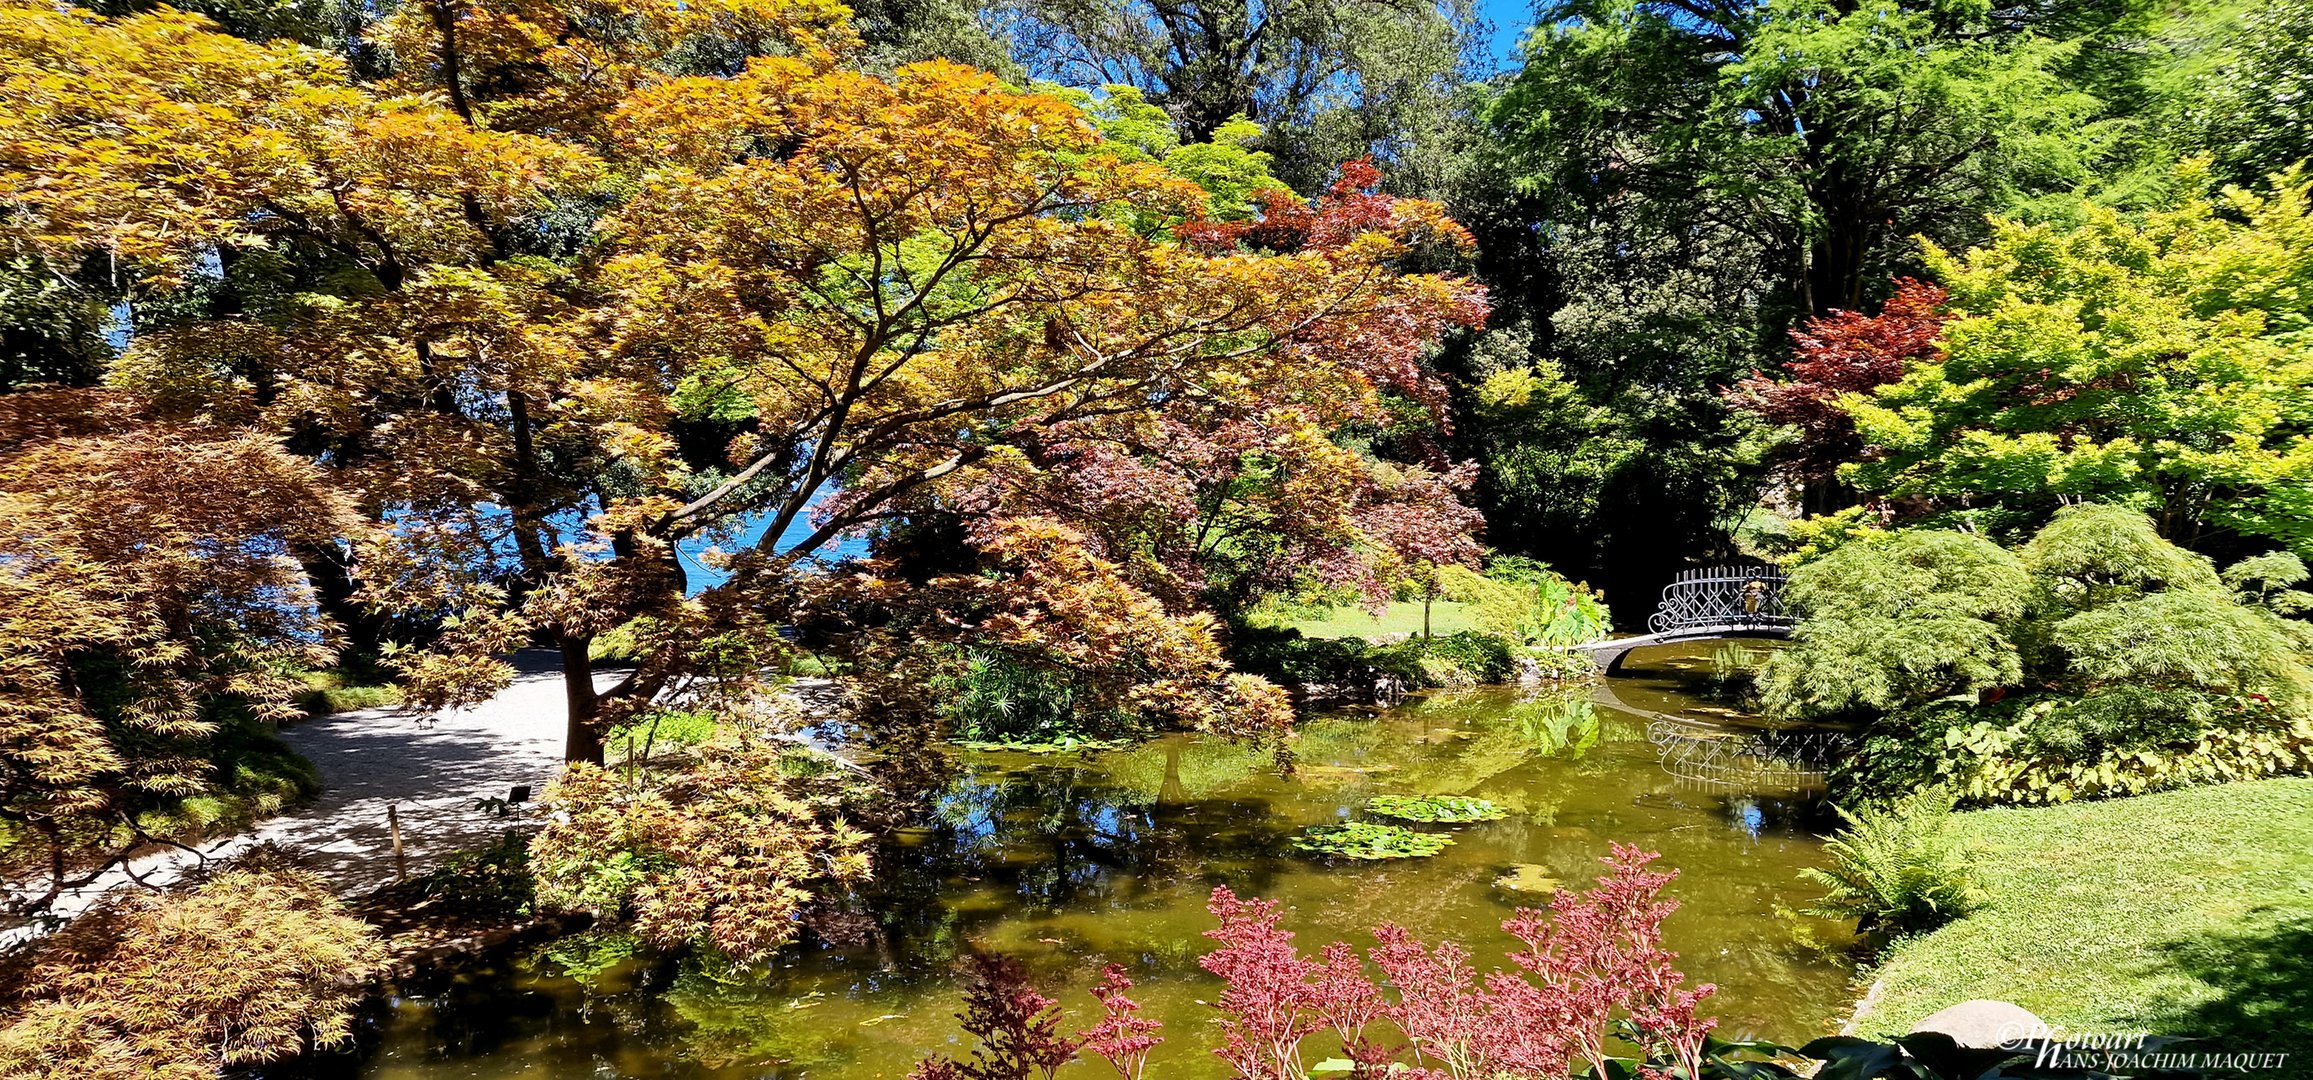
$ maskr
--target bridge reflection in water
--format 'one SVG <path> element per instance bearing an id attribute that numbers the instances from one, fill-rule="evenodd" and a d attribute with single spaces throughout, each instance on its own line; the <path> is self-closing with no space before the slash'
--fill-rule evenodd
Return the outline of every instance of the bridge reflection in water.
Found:
<path id="1" fill-rule="evenodd" d="M 1807 790 L 1821 787 L 1830 764 L 1853 749 L 1855 736 L 1848 732 L 1814 728 L 1781 728 L 1707 720 L 1639 707 L 1618 695 L 1611 680 L 1592 684 L 1595 703 L 1640 719 L 1665 771 L 1682 782 L 1709 789 L 1768 790 Z"/>
<path id="2" fill-rule="evenodd" d="M 1600 704 L 1642 719 L 1666 771 L 1684 782 L 1711 788 L 1820 787 L 1828 764 L 1854 747 L 1852 734 L 1812 728 L 1785 729 L 1753 724 L 1728 724 L 1638 707 L 1618 695 L 1613 686 L 1631 652 L 1653 646 L 1722 639 L 1788 638 L 1800 620 L 1783 602 L 1785 575 L 1770 564 L 1732 564 L 1685 570 L 1664 587 L 1659 603 L 1647 620 L 1648 633 L 1574 646 L 1610 677 L 1595 684 L 1594 698 Z"/>

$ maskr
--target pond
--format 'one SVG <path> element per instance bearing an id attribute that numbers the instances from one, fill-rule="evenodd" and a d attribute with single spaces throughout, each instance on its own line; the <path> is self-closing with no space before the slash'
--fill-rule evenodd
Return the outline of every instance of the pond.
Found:
<path id="1" fill-rule="evenodd" d="M 1329 712 L 1305 722 L 1296 776 L 1279 780 L 1259 754 L 1183 735 L 1095 756 L 974 755 L 930 826 L 898 836 L 881 856 L 872 927 L 852 944 L 794 947 L 771 974 L 737 981 L 671 964 L 615 969 L 584 985 L 533 959 L 465 973 L 432 996 L 401 998 L 374 1019 L 356 1051 L 314 1062 L 319 1075 L 385 1080 L 540 1077 L 901 1078 L 928 1049 L 959 1051 L 957 956 L 966 949 L 996 950 L 1025 960 L 1041 988 L 1070 1006 L 1075 1028 L 1095 1017 L 1087 989 L 1108 961 L 1128 966 L 1147 1014 L 1167 1023 L 1150 1074 L 1185 1080 L 1226 1074 L 1202 1048 L 1217 984 L 1197 968 L 1212 887 L 1281 900 L 1306 952 L 1337 938 L 1368 945 L 1367 927 L 1395 921 L 1427 940 L 1456 939 L 1496 966 L 1510 943 L 1498 926 L 1517 906 L 1546 900 L 1507 886 L 1552 881 L 1588 885 L 1613 840 L 1657 850 L 1680 875 L 1670 888 L 1682 906 L 1665 930 L 1691 982 L 1716 982 L 1721 1033 L 1801 1041 L 1834 1028 L 1852 1000 L 1840 926 L 1792 914 L 1814 894 L 1797 873 L 1821 862 L 1819 780 L 1801 764 L 1751 753 L 1753 727 L 1689 692 L 1686 680 L 1709 665 L 1706 650 L 1656 650 L 1605 696 L 1588 687 L 1536 693 L 1494 689 L 1427 695 L 1391 709 Z M 1505 819 L 1453 829 L 1454 843 L 1436 857 L 1371 863 L 1321 861 L 1294 853 L 1289 842 L 1306 826 L 1352 819 L 1376 793 L 1477 794 L 1510 811 Z M 1063 1075 L 1098 1076 L 1105 1065 L 1072 1065 Z M 1662 712 L 1707 723 L 1669 724 Z"/>

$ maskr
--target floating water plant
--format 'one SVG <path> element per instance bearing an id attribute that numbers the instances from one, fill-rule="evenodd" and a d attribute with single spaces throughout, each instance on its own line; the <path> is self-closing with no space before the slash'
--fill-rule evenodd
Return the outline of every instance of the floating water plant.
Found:
<path id="1" fill-rule="evenodd" d="M 1102 740 L 1066 736 L 1046 741 L 1016 740 L 999 741 L 991 740 L 957 740 L 954 744 L 965 750 L 977 752 L 1009 752 L 1033 754 L 1051 754 L 1121 749 L 1129 744 L 1124 740 Z"/>
<path id="2" fill-rule="evenodd" d="M 1366 807 L 1371 813 L 1411 822 L 1459 824 L 1495 820 L 1505 817 L 1507 812 L 1485 799 L 1467 796 L 1441 795 L 1380 795 L 1370 800 Z"/>
<path id="3" fill-rule="evenodd" d="M 1550 875 L 1550 868 L 1543 864 L 1513 864 L 1492 882 L 1495 888 L 1510 892 L 1538 896 L 1549 896 L 1559 891 L 1563 883 L 1559 878 Z"/>
<path id="4" fill-rule="evenodd" d="M 1292 842 L 1295 848 L 1306 853 L 1372 861 L 1436 855 L 1453 842 L 1449 836 L 1421 832 L 1401 826 L 1366 822 L 1350 822 L 1345 824 L 1312 826 Z"/>

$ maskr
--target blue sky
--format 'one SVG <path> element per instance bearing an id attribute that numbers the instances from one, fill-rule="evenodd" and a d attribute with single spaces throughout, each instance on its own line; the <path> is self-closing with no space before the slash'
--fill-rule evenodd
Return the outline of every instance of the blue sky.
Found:
<path id="1" fill-rule="evenodd" d="M 678 543 L 678 550 L 692 595 L 721 583 L 729 578 L 728 573 L 708 567 L 699 557 L 711 544 L 695 538 Z M 742 528 L 741 534 L 735 543 L 723 545 L 726 550 L 750 547 L 757 543 L 768 526 L 771 515 L 755 515 Z M 867 545 L 864 539 L 851 538 L 842 540 L 823 550 L 822 557 L 830 560 L 867 555 Z M 789 547 L 809 536 L 815 529 L 807 517 L 793 522 L 783 535 L 781 547 Z"/>
<path id="2" fill-rule="evenodd" d="M 1516 45 L 1533 22 L 1533 3 L 1529 0 L 1479 0 L 1478 8 L 1480 13 L 1494 28 L 1494 54 L 1507 67 L 1516 61 Z"/>

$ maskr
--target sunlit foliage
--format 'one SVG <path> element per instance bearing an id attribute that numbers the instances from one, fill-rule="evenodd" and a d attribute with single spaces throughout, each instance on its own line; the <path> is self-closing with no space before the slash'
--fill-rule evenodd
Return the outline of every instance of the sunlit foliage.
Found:
<path id="1" fill-rule="evenodd" d="M 1803 870 L 1802 876 L 1825 891 L 1807 913 L 1856 920 L 1860 929 L 1894 935 L 1921 933 L 1972 912 L 1982 901 L 1968 853 L 1948 827 L 1957 800 L 1949 790 L 1933 789 L 1907 796 L 1891 805 L 1837 810 L 1845 826 L 1826 844 L 1830 866 Z"/>
<path id="2" fill-rule="evenodd" d="M 1490 560 L 1483 574 L 1451 565 L 1440 571 L 1442 596 L 1467 604 L 1480 630 L 1516 645 L 1562 645 L 1582 643 L 1604 636 L 1612 627 L 1608 608 L 1588 586 L 1571 581 L 1536 561 L 1507 555 Z"/>
<path id="3" fill-rule="evenodd" d="M 1566 0 L 1540 5 L 1517 72 L 1488 103 L 1478 190 L 1454 208 L 1481 238 L 1480 274 L 1496 300 L 1498 329 L 1462 360 L 1473 392 L 1462 416 L 1464 436 L 1487 464 L 1480 490 L 1497 547 L 1547 560 L 1625 605 L 1653 594 L 1675 565 L 1726 558 L 1733 533 L 1770 479 L 1767 433 L 1720 392 L 1791 357 L 1788 331 L 1812 318 L 1877 311 L 1897 276 L 1925 277 L 1918 237 L 1961 250 L 1986 234 L 1985 215 L 2096 194 L 2136 202 L 2161 189 L 2173 158 L 2160 139 L 2180 126 L 2150 119 L 2145 86 L 2175 55 L 2158 7 L 2137 0 L 2081 5 Z M 1848 496 L 1820 477 L 1796 496 L 1808 513 L 1840 510 Z"/>
<path id="4" fill-rule="evenodd" d="M 1587 891 L 1557 891 L 1548 912 L 1524 907 L 1501 925 L 1523 948 L 1509 955 L 1513 967 L 1480 972 L 1460 944 L 1442 941 L 1434 949 L 1394 924 L 1373 928 L 1375 945 L 1364 953 L 1338 940 L 1312 956 L 1301 953 L 1276 901 L 1240 898 L 1227 888 L 1215 889 L 1208 908 L 1219 925 L 1205 934 L 1216 946 L 1198 962 L 1226 984 L 1213 1001 L 1220 1033 L 1212 1050 L 1239 1080 L 1294 1080 L 1330 1071 L 1381 1074 L 1404 1071 L 1459 1080 L 1637 1074 L 1675 1068 L 1683 1075 L 1790 1075 L 1729 1062 L 1744 1049 L 1708 1038 L 1717 1021 L 1696 1014 L 1714 987 L 1689 987 L 1661 939 L 1661 923 L 1678 905 L 1662 893 L 1676 873 L 1648 869 L 1655 854 L 1617 844 L 1606 875 Z M 1081 1050 L 1099 1056 L 1129 1080 L 1138 1076 L 1158 1025 L 1133 1019 L 1135 1010 L 1114 967 L 1097 993 L 1105 1022 L 1073 1039 L 1059 1033 L 1057 1003 L 1029 987 L 1017 966 L 980 959 L 963 1020 L 978 1046 L 969 1063 L 929 1057 L 910 1075 L 916 1080 L 1019 1080 L 1049 1073 Z M 1610 1036 L 1638 1048 L 1639 1060 L 1612 1057 Z"/>
<path id="5" fill-rule="evenodd" d="M 135 406 L 252 427 L 319 461 L 387 535 L 361 544 L 328 597 L 349 626 L 382 612 L 444 631 L 391 658 L 417 707 L 472 701 L 508 676 L 496 654 L 527 639 L 560 647 L 570 683 L 572 756 L 598 758 L 603 723 L 699 671 L 750 672 L 778 650 L 769 630 L 794 616 L 800 565 L 849 536 L 949 520 L 985 543 L 1060 519 L 1035 557 L 1104 566 L 1109 600 L 1176 616 L 1293 574 L 1360 582 L 1402 559 L 1468 560 L 1467 470 L 1433 452 L 1422 465 L 1381 466 L 1342 439 L 1399 420 L 1385 399 L 1415 400 L 1435 425 L 1444 402 L 1426 355 L 1443 333 L 1483 318 L 1482 294 L 1455 277 L 1401 272 L 1411 260 L 1466 252 L 1468 237 L 1433 204 L 1385 197 L 1359 167 L 1315 206 L 1271 188 L 1260 156 L 1240 145 L 1165 150 L 1111 141 L 1079 106 L 943 60 L 866 73 L 844 8 L 811 0 L 737 0 L 710 5 L 637 2 L 617 21 L 555 3 L 404 4 L 370 29 L 394 62 L 384 78 L 291 43 L 251 44 L 170 12 L 106 20 L 30 3 L 9 6 L 7 156 L 0 164 L 7 241 L 61 266 L 99 255 L 133 269 L 142 306 L 165 314 L 139 331 L 108 379 Z M 1193 638 L 1151 662 L 1207 721 L 1230 720 L 1248 698 Z M 645 622 L 660 629 L 632 677 L 599 694 L 587 668 L 592 637 Z M 728 583 L 693 601 L 676 548 L 723 542 Z M 1273 732 L 1276 717 L 1255 709 L 1241 732 Z M 1258 196 L 1262 228 L 1241 219 Z"/>
<path id="6" fill-rule="evenodd" d="M 2021 650 L 2009 635 L 2031 600 L 2031 580 L 2016 556 L 1981 538 L 1950 532 L 1913 530 L 1880 544 L 1848 544 L 1793 573 L 1783 599 L 1806 613 L 1793 645 L 1773 655 L 1761 676 L 1761 692 L 1768 712 L 1779 715 L 1828 714 L 1859 708 L 1889 710 L 1953 694 L 2014 684 L 2024 677 Z"/>
<path id="7" fill-rule="evenodd" d="M 1780 455 L 1800 480 L 1828 480 L 1837 466 L 1856 457 L 1862 449 L 1852 418 L 1840 403 L 1844 395 L 1868 393 L 1903 377 L 1910 363 L 1937 360 L 1947 295 L 1941 287 L 1911 279 L 1898 279 L 1895 292 L 1874 316 L 1846 310 L 1814 318 L 1793 331 L 1794 354 L 1775 379 L 1757 371 L 1726 391 L 1729 402 L 1770 422 L 1796 429 L 1795 443 Z"/>
<path id="8" fill-rule="evenodd" d="M 656 770 L 608 770 L 582 762 L 571 765 L 547 794 L 556 817 L 532 842 L 531 864 L 541 903 L 588 912 L 662 950 L 698 949 L 742 964 L 759 962 L 796 936 L 800 911 L 816 899 L 866 877 L 872 871 L 866 836 L 843 819 L 846 780 L 824 759 L 790 745 L 730 730 L 700 746 L 685 761 Z"/>
<path id="9" fill-rule="evenodd" d="M 1998 222 L 1991 242 L 1960 255 L 1930 249 L 1937 280 L 1949 290 L 1952 320 L 1943 327 L 1941 357 L 1913 365 L 1901 381 L 1847 401 L 1870 455 L 1841 473 L 1860 488 L 1902 504 L 1979 520 L 1994 531 L 2029 529 L 2067 502 L 2106 501 L 2149 511 L 2169 540 L 2194 548 L 2234 535 L 2268 539 L 2304 553 L 2313 542 L 2313 412 L 2303 389 L 2313 378 L 2313 353 L 2306 350 L 2303 284 L 2313 267 L 2307 178 L 2291 173 L 2261 193 L 2235 189 L 2197 194 L 2171 209 L 2134 215 L 2087 205 L 2077 225 Z"/>
<path id="10" fill-rule="evenodd" d="M 1387 164 L 1396 191 L 1435 197 L 1449 189 L 1467 160 L 1467 87 L 1485 73 L 1485 24 L 1479 6 L 1463 0 L 1398 0 L 1361 4 L 1327 0 L 1294 0 L 1284 3 L 1212 0 L 1160 5 L 1072 0 L 1006 0 L 988 5 L 990 21 L 1009 37 L 1013 55 L 1034 77 L 1081 88 L 1120 87 L 1165 110 L 1190 146 L 1227 144 L 1231 124 L 1253 117 L 1269 129 L 1263 145 L 1280 159 L 1280 171 L 1300 192 L 1316 191 L 1340 162 L 1372 155 Z"/>
<path id="11" fill-rule="evenodd" d="M 0 1031 L 0 1075 L 14 1080 L 71 1076 L 93 1080 L 206 1080 L 225 1068 L 265 1063 L 348 1039 L 355 1007 L 385 956 L 374 929 L 346 914 L 318 879 L 293 871 L 257 867 L 229 869 L 188 893 L 117 895 L 23 957 L 25 981 L 10 986 L 12 1011 Z"/>
<path id="12" fill-rule="evenodd" d="M 2271 173 L 2313 159 L 2313 5 L 2301 0 L 2281 0 L 2241 7 L 2237 22 L 2226 25 L 2213 67 L 2199 83 L 2199 100 L 2191 115 L 2200 141 L 2232 180 L 2253 184 Z"/>

